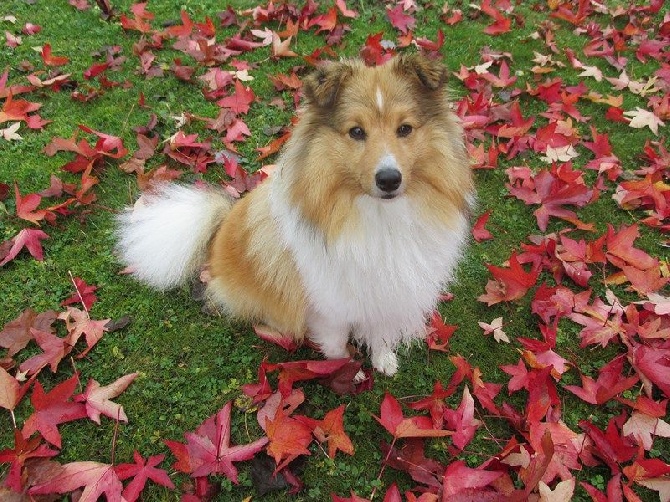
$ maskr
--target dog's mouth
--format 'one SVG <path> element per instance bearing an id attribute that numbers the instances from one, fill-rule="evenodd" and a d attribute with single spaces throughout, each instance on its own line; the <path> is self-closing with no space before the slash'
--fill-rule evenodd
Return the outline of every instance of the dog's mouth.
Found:
<path id="1" fill-rule="evenodd" d="M 400 194 L 393 193 L 391 194 L 385 194 L 380 197 L 381 199 L 386 200 L 391 200 L 397 197 Z"/>

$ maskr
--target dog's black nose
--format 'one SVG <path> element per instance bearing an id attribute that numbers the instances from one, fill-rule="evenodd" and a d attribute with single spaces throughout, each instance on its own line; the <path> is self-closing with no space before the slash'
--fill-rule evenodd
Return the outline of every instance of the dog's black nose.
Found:
<path id="1" fill-rule="evenodd" d="M 399 170 L 392 168 L 385 168 L 378 171 L 375 176 L 375 181 L 378 188 L 386 193 L 390 193 L 396 190 L 400 187 L 402 180 L 402 175 Z"/>

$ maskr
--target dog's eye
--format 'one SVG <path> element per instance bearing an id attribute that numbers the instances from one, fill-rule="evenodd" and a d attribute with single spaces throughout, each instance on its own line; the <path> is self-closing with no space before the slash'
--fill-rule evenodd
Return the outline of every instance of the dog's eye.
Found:
<path id="1" fill-rule="evenodd" d="M 349 130 L 349 136 L 353 139 L 358 141 L 362 141 L 366 139 L 366 133 L 364 129 L 360 127 L 354 127 L 350 129 Z"/>
<path id="2" fill-rule="evenodd" d="M 403 124 L 398 127 L 398 128 L 396 132 L 397 136 L 401 138 L 407 137 L 408 136 L 412 133 L 413 129 L 411 125 L 407 124 Z"/>

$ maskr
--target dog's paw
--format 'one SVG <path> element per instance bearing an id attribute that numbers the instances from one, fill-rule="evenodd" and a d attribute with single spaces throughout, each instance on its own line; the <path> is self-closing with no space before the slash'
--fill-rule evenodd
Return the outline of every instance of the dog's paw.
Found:
<path id="1" fill-rule="evenodd" d="M 396 374 L 398 369 L 398 363 L 396 354 L 393 352 L 384 352 L 376 356 L 373 356 L 372 361 L 374 368 L 378 371 L 388 376 L 392 376 Z"/>

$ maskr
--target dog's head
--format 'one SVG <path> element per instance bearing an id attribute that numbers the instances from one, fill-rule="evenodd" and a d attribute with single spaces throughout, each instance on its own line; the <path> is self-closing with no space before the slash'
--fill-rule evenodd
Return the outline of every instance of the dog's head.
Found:
<path id="1" fill-rule="evenodd" d="M 346 219 L 344 208 L 333 217 L 331 208 L 337 201 L 343 208 L 352 207 L 357 197 L 370 197 L 382 204 L 403 197 L 425 199 L 422 205 L 435 206 L 430 197 L 447 200 L 451 213 L 462 208 L 464 198 L 471 189 L 471 179 L 460 126 L 450 108 L 446 90 L 447 70 L 442 63 L 417 54 L 397 56 L 379 67 L 366 67 L 360 59 L 327 63 L 308 76 L 304 82 L 305 108 L 287 150 L 284 161 L 292 166 L 293 202 L 300 205 L 308 219 L 322 223 L 327 216 L 331 222 Z"/>
<path id="2" fill-rule="evenodd" d="M 441 62 L 430 60 L 416 54 L 397 57 L 380 67 L 366 67 L 359 61 L 347 61 L 327 64 L 305 80 L 304 89 L 309 113 L 317 122 L 322 134 L 328 138 L 323 144 L 324 154 L 340 161 L 332 167 L 341 172 L 343 180 L 367 195 L 383 199 L 392 199 L 405 193 L 409 189 L 415 169 L 431 156 L 429 146 L 433 139 L 434 122 L 445 117 L 448 112 L 445 87 L 447 71 Z"/>

